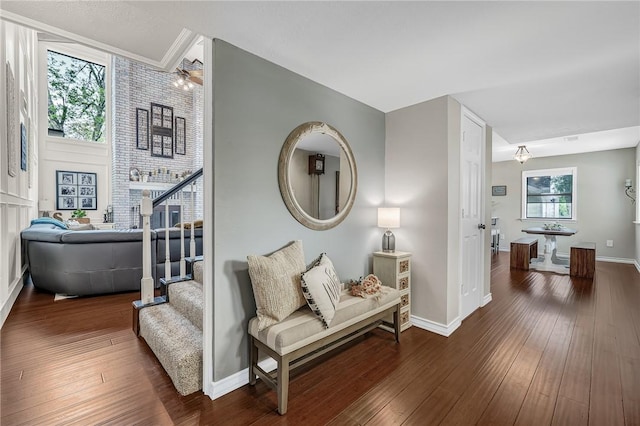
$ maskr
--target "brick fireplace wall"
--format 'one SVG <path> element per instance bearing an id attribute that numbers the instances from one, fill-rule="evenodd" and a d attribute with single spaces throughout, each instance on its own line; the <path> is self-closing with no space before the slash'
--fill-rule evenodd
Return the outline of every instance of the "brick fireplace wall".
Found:
<path id="1" fill-rule="evenodd" d="M 143 172 L 168 170 L 172 173 L 181 173 L 188 170 L 195 171 L 202 167 L 203 155 L 203 88 L 197 84 L 190 92 L 174 86 L 175 75 L 151 69 L 147 66 L 122 58 L 113 56 L 113 104 L 114 108 L 113 125 L 112 201 L 115 227 L 121 229 L 138 226 L 138 211 L 144 183 L 130 181 L 130 170 L 134 167 Z M 174 154 L 173 158 L 151 156 L 151 149 L 146 150 L 136 149 L 136 108 L 147 109 L 151 115 L 150 103 L 165 105 L 173 108 L 174 117 L 183 117 L 186 121 L 186 155 Z M 202 196 L 203 182 L 200 178 L 195 193 L 195 218 L 202 218 Z M 184 193 L 185 213 L 183 219 L 188 221 L 192 219 L 190 193 Z M 191 66 L 185 59 L 184 64 Z"/>

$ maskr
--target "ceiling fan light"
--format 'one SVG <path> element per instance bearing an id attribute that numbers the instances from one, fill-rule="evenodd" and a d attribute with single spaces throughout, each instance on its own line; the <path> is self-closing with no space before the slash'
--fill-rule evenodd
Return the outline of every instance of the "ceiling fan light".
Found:
<path id="1" fill-rule="evenodd" d="M 514 156 L 515 159 L 522 164 L 532 157 L 525 145 L 520 145 L 517 150 Z"/>
<path id="2" fill-rule="evenodd" d="M 174 81 L 173 84 L 175 87 L 179 87 L 179 83 L 176 81 Z"/>
<path id="3" fill-rule="evenodd" d="M 185 85 L 182 87 L 184 91 L 187 91 L 191 88 L 187 85 Z"/>
<path id="4" fill-rule="evenodd" d="M 179 77 L 177 81 L 178 85 L 182 86 L 183 85 L 185 84 L 185 81 L 183 77 Z"/>
<path id="5" fill-rule="evenodd" d="M 187 84 L 188 88 L 191 89 L 195 86 L 194 85 L 191 81 L 188 81 Z"/>

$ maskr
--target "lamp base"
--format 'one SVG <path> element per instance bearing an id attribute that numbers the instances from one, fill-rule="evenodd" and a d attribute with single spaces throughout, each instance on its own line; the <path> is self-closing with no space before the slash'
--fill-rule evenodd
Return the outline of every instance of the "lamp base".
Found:
<path id="1" fill-rule="evenodd" d="M 383 234 L 382 241 L 382 251 L 384 252 L 391 253 L 395 252 L 395 237 L 393 233 L 389 230 L 388 230 Z"/>

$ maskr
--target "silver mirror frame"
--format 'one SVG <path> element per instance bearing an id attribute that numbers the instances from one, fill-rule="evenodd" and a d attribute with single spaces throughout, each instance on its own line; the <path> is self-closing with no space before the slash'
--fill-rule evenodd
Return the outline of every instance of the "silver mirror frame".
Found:
<path id="1" fill-rule="evenodd" d="M 315 230 L 328 230 L 340 224 L 348 215 L 354 205 L 357 189 L 357 170 L 355 160 L 349 144 L 340 132 L 328 124 L 321 122 L 307 122 L 296 127 L 287 137 L 280 153 L 278 164 L 278 178 L 281 195 L 287 208 L 297 221 L 306 227 Z M 331 136 L 338 144 L 345 154 L 351 173 L 351 188 L 344 208 L 332 218 L 324 220 L 314 218 L 305 211 L 295 199 L 289 173 L 289 165 L 298 142 L 313 133 L 322 133 Z"/>

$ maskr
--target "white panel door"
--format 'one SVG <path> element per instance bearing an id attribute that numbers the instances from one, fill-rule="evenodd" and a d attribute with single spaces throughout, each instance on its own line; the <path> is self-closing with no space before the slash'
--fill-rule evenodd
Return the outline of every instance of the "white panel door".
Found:
<path id="1" fill-rule="evenodd" d="M 480 306 L 483 290 L 484 252 L 483 248 L 484 234 L 483 192 L 484 182 L 484 140 L 485 124 L 476 117 L 463 110 L 462 121 L 461 150 L 461 270 L 460 278 L 461 282 L 460 320 L 464 319 Z"/>

